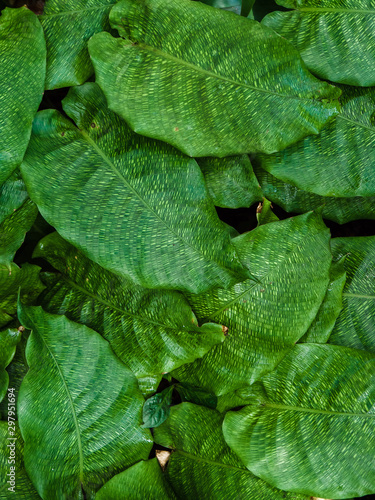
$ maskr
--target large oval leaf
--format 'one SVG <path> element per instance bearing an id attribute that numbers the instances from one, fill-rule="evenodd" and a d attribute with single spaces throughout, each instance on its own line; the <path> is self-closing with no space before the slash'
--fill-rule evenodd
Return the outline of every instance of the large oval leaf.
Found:
<path id="1" fill-rule="evenodd" d="M 293 184 L 301 189 L 323 196 L 348 197 L 375 197 L 375 173 L 373 168 L 375 161 L 375 88 L 362 89 L 346 87 L 343 92 L 342 101 L 342 110 L 335 120 L 324 128 L 319 136 L 309 137 L 281 152 L 270 155 L 259 155 L 260 166 L 279 179 Z"/>
<path id="2" fill-rule="evenodd" d="M 251 384 L 269 371 L 273 369 L 308 329 L 315 317 L 324 297 L 329 281 L 329 271 L 331 260 L 329 245 L 329 232 L 318 215 L 311 213 L 282 221 L 262 225 L 250 232 L 237 237 L 233 241 L 244 263 L 253 262 L 253 270 L 260 283 L 255 283 L 248 280 L 235 285 L 228 290 L 218 289 L 202 294 L 188 297 L 191 304 L 198 317 L 221 322 L 229 328 L 228 335 L 224 343 L 214 347 L 201 359 L 183 366 L 172 373 L 179 380 L 189 382 L 194 385 L 205 387 L 218 395 L 233 391 L 244 385 Z"/>
<path id="3" fill-rule="evenodd" d="M 249 499 L 254 500 L 279 500 L 284 499 L 309 500 L 304 496 L 291 494 L 274 488 L 248 471 L 224 441 L 221 427 L 223 418 L 221 414 L 214 410 L 187 403 L 172 407 L 170 416 L 167 421 L 154 431 L 156 443 L 174 450 L 170 458 L 166 471 L 167 478 L 177 495 L 179 499 L 189 500 L 193 499 L 200 500 L 214 499 L 219 500 Z"/>
<path id="4" fill-rule="evenodd" d="M 257 165 L 257 161 L 253 159 L 253 165 L 255 173 L 265 197 L 277 204 L 288 212 L 304 213 L 309 210 L 321 209 L 322 217 L 343 224 L 352 220 L 365 219 L 375 219 L 375 196 L 369 197 L 354 197 L 346 198 L 321 196 L 298 188 L 292 184 L 281 181 L 268 172 L 264 170 Z"/>
<path id="5" fill-rule="evenodd" d="M 239 262 L 236 253 L 207 193 L 202 174 L 195 160 L 187 158 L 170 146 L 133 134 L 125 122 L 107 108 L 104 95 L 96 84 L 88 83 L 81 87 L 73 88 L 63 103 L 65 112 L 76 121 L 76 126 L 56 111 L 48 110 L 40 112 L 35 119 L 29 148 L 21 168 L 30 196 L 38 206 L 43 216 L 61 235 L 84 251 L 86 255 L 104 267 L 147 288 L 171 288 L 199 292 L 214 286 L 227 286 L 238 279 L 247 277 L 248 273 Z"/>
<path id="6" fill-rule="evenodd" d="M 46 89 L 52 89 L 81 84 L 94 72 L 87 49 L 87 42 L 94 33 L 110 30 L 109 19 L 109 11 L 117 0 L 49 0 L 45 2 L 43 14 L 39 18 L 43 27 L 47 46 L 47 58 Z"/>
<path id="7" fill-rule="evenodd" d="M 21 385 L 18 401 L 18 413 L 20 429 L 25 443 L 24 456 L 26 470 L 41 497 L 45 500 L 59 500 L 63 498 L 82 498 L 82 488 L 87 499 L 93 499 L 96 491 L 112 476 L 141 459 L 147 459 L 152 441 L 149 431 L 140 428 L 143 399 L 134 376 L 114 355 L 108 343 L 98 334 L 85 326 L 74 323 L 63 316 L 51 315 L 43 311 L 41 307 L 24 307 L 20 309 L 19 318 L 23 325 L 32 330 L 26 349 L 27 362 L 30 368 Z"/>
<path id="8" fill-rule="evenodd" d="M 335 260 L 346 256 L 344 265 L 347 273 L 347 281 L 343 293 L 343 308 L 338 318 L 329 341 L 332 344 L 342 345 L 359 349 L 363 349 L 375 353 L 375 246 L 375 236 L 367 237 L 336 238 L 332 240 L 332 250 Z"/>
<path id="9" fill-rule="evenodd" d="M 203 355 L 214 345 L 223 341 L 225 328 L 221 325 L 207 324 L 199 328 L 196 318 L 184 296 L 178 292 L 162 290 L 153 291 L 136 286 L 128 280 L 122 279 L 91 261 L 78 250 L 64 240 L 56 233 L 51 233 L 40 242 L 33 256 L 44 258 L 63 274 L 45 274 L 44 281 L 48 285 L 45 293 L 38 302 L 50 313 L 65 314 L 72 320 L 86 325 L 102 334 L 108 340 L 117 356 L 130 368 L 137 377 L 144 377 L 168 372 Z"/>
<path id="10" fill-rule="evenodd" d="M 274 12 L 265 17 L 261 23 L 271 28 L 291 42 L 297 48 L 310 71 L 321 78 L 350 85 L 369 86 L 375 85 L 375 47 L 373 40 L 375 13 L 375 4 L 373 0 L 277 0 L 278 4 L 295 10 L 287 12 Z"/>
<path id="11" fill-rule="evenodd" d="M 249 396 L 253 395 L 253 403 L 238 412 L 227 412 L 223 426 L 225 440 L 239 456 L 248 469 L 274 486 L 290 491 L 326 498 L 344 499 L 375 493 L 375 471 L 373 465 L 375 438 L 375 356 L 362 351 L 336 346 L 314 344 L 296 345 L 275 370 L 249 389 Z"/>
<path id="12" fill-rule="evenodd" d="M 112 38 L 108 33 L 97 34 L 89 41 L 89 50 L 95 69 L 97 80 L 106 95 L 110 108 L 127 120 L 133 129 L 140 134 L 163 140 L 177 147 L 190 156 L 220 156 L 261 151 L 268 153 L 278 151 L 310 134 L 316 134 L 337 112 L 337 99 L 340 91 L 316 79 L 307 71 L 295 49 L 271 30 L 243 17 L 188 0 L 124 0 L 115 5 L 110 14 L 111 23 L 126 40 Z"/>
<path id="13" fill-rule="evenodd" d="M 21 163 L 30 137 L 32 121 L 40 103 L 43 95 L 46 66 L 46 50 L 42 27 L 39 22 L 37 16 L 25 7 L 18 9 L 6 9 L 2 11 L 0 19 L 0 86 L 1 90 L 0 109 L 0 186 Z"/>

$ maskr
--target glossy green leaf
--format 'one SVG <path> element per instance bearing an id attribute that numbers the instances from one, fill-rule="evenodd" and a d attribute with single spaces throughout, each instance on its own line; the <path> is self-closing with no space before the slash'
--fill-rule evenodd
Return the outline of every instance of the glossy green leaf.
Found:
<path id="1" fill-rule="evenodd" d="M 0 265 L 5 265 L 10 266 L 16 252 L 23 243 L 26 233 L 31 227 L 34 222 L 38 212 L 36 205 L 28 198 L 26 201 L 0 224 Z"/>
<path id="2" fill-rule="evenodd" d="M 58 230 L 61 235 L 83 250 L 85 254 L 104 267 L 147 288 L 172 288 L 197 292 L 219 285 L 225 287 L 239 279 L 250 276 L 237 259 L 236 253 L 207 193 L 202 174 L 195 160 L 186 157 L 168 145 L 141 137 L 132 133 L 126 123 L 107 108 L 104 95 L 96 84 L 88 83 L 83 86 L 72 88 L 63 102 L 64 111 L 76 122 L 77 126 L 56 111 L 50 110 L 41 111 L 34 121 L 32 138 L 22 166 L 22 173 L 31 197 L 46 220 Z"/>
<path id="3" fill-rule="evenodd" d="M 157 427 L 163 423 L 168 417 L 170 412 L 170 407 L 172 400 L 173 385 L 168 387 L 161 392 L 156 394 L 148 399 L 146 401 L 143 407 L 143 423 L 142 427 L 146 428 L 150 428 Z"/>
<path id="4" fill-rule="evenodd" d="M 346 273 L 344 265 L 345 257 L 340 260 L 332 264 L 330 271 L 330 280 L 325 297 L 323 301 L 316 317 L 307 332 L 300 340 L 300 342 L 313 343 L 325 343 L 327 342 L 334 327 L 337 319 L 342 309 L 342 296 L 343 290 L 346 280 Z"/>
<path id="5" fill-rule="evenodd" d="M 375 111 L 375 88 L 360 89 L 353 87 L 346 87 L 341 99 L 343 105 L 341 113 L 329 124 L 324 128 L 319 136 L 309 137 L 281 152 L 270 155 L 259 155 L 260 166 L 282 181 L 291 183 L 301 189 L 323 196 L 347 197 L 370 196 L 375 197 L 375 176 L 373 167 L 375 160 L 375 124 L 373 119 Z"/>
<path id="6" fill-rule="evenodd" d="M 12 9 L 7 8 L 1 12 L 0 23 L 0 86 L 1 90 L 0 109 L 0 186 L 21 163 L 30 137 L 32 121 L 42 99 L 45 79 L 46 51 L 43 31 L 36 15 L 26 8 Z"/>
<path id="7" fill-rule="evenodd" d="M 9 364 L 12 360 L 16 351 L 16 347 L 21 337 L 21 332 L 18 330 L 9 328 L 0 332 L 0 401 L 2 401 L 5 395 L 8 388 L 9 380 L 9 375 L 5 369 Z"/>
<path id="8" fill-rule="evenodd" d="M 332 250 L 335 260 L 346 256 L 344 264 L 347 275 L 347 280 L 343 292 L 343 307 L 333 330 L 329 343 L 375 352 L 375 236 L 365 237 L 336 238 L 332 240 Z"/>
<path id="9" fill-rule="evenodd" d="M 40 500 L 40 497 L 28 476 L 25 470 L 23 459 L 23 441 L 17 423 L 8 429 L 8 422 L 4 422 L 0 421 L 0 500 Z M 11 428 L 12 436 L 8 430 Z"/>
<path id="10" fill-rule="evenodd" d="M 98 334 L 85 326 L 74 323 L 63 316 L 50 315 L 38 307 L 21 306 L 18 316 L 23 325 L 32 330 L 26 349 L 27 362 L 30 368 L 21 385 L 18 401 L 20 429 L 25 443 L 24 459 L 27 472 L 43 500 L 59 500 L 63 498 L 82 498 L 82 488 L 87 499 L 93 499 L 96 491 L 114 475 L 137 461 L 148 457 L 152 441 L 149 431 L 140 427 L 143 399 L 134 376 L 113 353 L 108 343 Z"/>
<path id="11" fill-rule="evenodd" d="M 96 496 L 96 500 L 118 500 L 122 499 L 131 500 L 175 500 L 176 498 L 171 488 L 166 481 L 156 458 L 154 459 L 137 463 L 125 471 L 115 476 L 101 488 Z"/>
<path id="12" fill-rule="evenodd" d="M 255 500 L 278 500 L 285 499 L 308 500 L 305 496 L 293 495 L 274 488 L 248 471 L 224 441 L 221 427 L 223 416 L 215 410 L 187 403 L 171 407 L 171 414 L 167 421 L 154 431 L 154 435 L 156 443 L 174 450 L 170 458 L 166 471 L 167 478 L 179 499 L 190 499 L 205 500 L 209 499 L 222 500 L 248 499 Z"/>
<path id="13" fill-rule="evenodd" d="M 47 47 L 47 58 L 46 89 L 52 89 L 81 84 L 94 72 L 87 49 L 87 41 L 96 33 L 110 30 L 109 19 L 109 13 L 116 0 L 46 0 L 43 13 L 39 18 L 44 30 Z"/>
<path id="14" fill-rule="evenodd" d="M 262 22 L 288 40 L 297 48 L 309 70 L 318 77 L 340 83 L 363 86 L 375 86 L 375 47 L 373 41 L 375 14 L 375 4 L 373 0 L 276 0 L 281 5 L 295 10 L 287 12 L 274 12 L 268 15 Z"/>
<path id="15" fill-rule="evenodd" d="M 7 325 L 16 316 L 17 306 L 17 299 L 20 288 L 20 296 L 22 301 L 28 304 L 33 303 L 41 292 L 45 287 L 40 280 L 39 274 L 40 267 L 29 264 L 24 264 L 21 268 L 13 263 L 10 266 L 0 265 L 0 327 Z"/>
<path id="16" fill-rule="evenodd" d="M 257 180 L 255 176 L 249 159 L 247 155 L 240 155 L 231 157 L 219 158 L 209 157 L 197 159 L 198 164 L 202 170 L 209 193 L 216 207 L 232 208 L 249 207 L 257 201 L 262 200 L 262 193 Z"/>
<path id="17" fill-rule="evenodd" d="M 47 286 L 46 292 L 40 299 L 40 304 L 50 313 L 65 314 L 72 320 L 86 325 L 102 334 L 119 358 L 139 377 L 160 375 L 204 355 L 212 346 L 224 340 L 225 328 L 221 325 L 209 323 L 198 327 L 197 319 L 183 295 L 175 291 L 158 290 L 154 291 L 142 288 L 102 268 L 87 258 L 77 249 L 65 241 L 55 232 L 42 239 L 33 257 L 43 257 L 62 274 L 46 274 L 43 279 Z"/>
<path id="18" fill-rule="evenodd" d="M 340 91 L 316 79 L 307 71 L 295 49 L 271 30 L 243 17 L 190 0 L 122 0 L 110 12 L 110 22 L 126 40 L 113 38 L 107 33 L 96 34 L 89 42 L 89 50 L 95 69 L 97 81 L 104 91 L 110 108 L 124 118 L 137 133 L 166 141 L 191 156 L 224 156 L 261 151 L 267 153 L 278 151 L 310 134 L 317 134 L 323 126 L 337 114 Z"/>
<path id="19" fill-rule="evenodd" d="M 375 442 L 375 356 L 365 352 L 338 346 L 314 344 L 296 345 L 282 361 L 277 368 L 248 390 L 254 395 L 252 404 L 237 412 L 230 412 L 226 414 L 223 426 L 225 440 L 241 459 L 248 469 L 274 486 L 289 491 L 326 498 L 343 499 L 353 496 L 361 496 L 375 492 L 375 471 L 372 464 Z"/>
<path id="20" fill-rule="evenodd" d="M 244 263 L 253 262 L 253 270 L 260 283 L 255 283 L 248 280 L 237 284 L 228 290 L 218 289 L 199 295 L 189 295 L 189 300 L 198 318 L 222 322 L 229 328 L 228 335 L 224 343 L 213 348 L 201 359 L 174 371 L 173 376 L 181 381 L 205 388 L 219 395 L 231 392 L 241 387 L 252 383 L 274 368 L 308 329 L 315 317 L 324 298 L 329 281 L 329 271 L 331 260 L 329 245 L 329 233 L 318 214 L 311 213 L 301 216 L 263 225 L 232 240 Z"/>
<path id="21" fill-rule="evenodd" d="M 253 163 L 254 171 L 258 180 L 265 197 L 269 199 L 280 206 L 288 212 L 292 212 L 303 213 L 309 210 L 313 210 L 320 208 L 322 212 L 322 217 L 343 224 L 350 221 L 360 219 L 375 219 L 375 197 L 354 197 L 350 198 L 328 197 L 317 195 L 298 188 L 292 184 L 283 182 L 264 170 L 260 168 L 255 159 L 253 159 Z"/>

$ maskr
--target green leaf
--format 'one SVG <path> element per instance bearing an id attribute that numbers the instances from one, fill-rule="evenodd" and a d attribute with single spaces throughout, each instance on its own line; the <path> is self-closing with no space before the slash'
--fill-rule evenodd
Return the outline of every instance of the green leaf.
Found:
<path id="1" fill-rule="evenodd" d="M 43 31 L 36 15 L 26 8 L 16 9 L 5 8 L 1 13 L 0 22 L 0 86 L 1 90 L 0 111 L 0 186 L 21 163 L 30 137 L 32 121 L 42 99 L 45 79 L 46 51 Z"/>
<path id="2" fill-rule="evenodd" d="M 160 426 L 168 417 L 170 412 L 170 406 L 172 402 L 172 394 L 174 386 L 166 387 L 162 392 L 158 393 L 146 400 L 143 407 L 143 428 L 151 428 Z"/>
<path id="3" fill-rule="evenodd" d="M 14 171 L 2 185 L 0 185 L 0 222 L 3 222 L 6 218 L 10 216 L 26 202 L 28 198 L 28 194 L 25 185 L 23 181 L 19 170 L 18 169 Z"/>
<path id="4" fill-rule="evenodd" d="M 48 287 L 39 302 L 50 313 L 65 314 L 72 320 L 86 325 L 103 335 L 119 358 L 139 377 L 160 375 L 204 355 L 214 345 L 225 340 L 225 328 L 221 325 L 209 323 L 199 327 L 195 316 L 183 295 L 175 291 L 144 289 L 102 268 L 87 258 L 77 249 L 65 241 L 55 232 L 42 239 L 34 253 L 34 257 L 43 257 L 63 274 L 47 274 L 43 278 Z"/>
<path id="5" fill-rule="evenodd" d="M 162 374 L 156 374 L 158 375 L 154 375 L 138 378 L 138 384 L 139 388 L 142 393 L 142 395 L 146 398 L 155 393 L 159 385 L 162 378 Z"/>
<path id="6" fill-rule="evenodd" d="M 241 11 L 242 0 L 199 0 L 203 3 L 212 7 L 218 8 L 236 13 L 236 14 L 240 15 Z"/>
<path id="7" fill-rule="evenodd" d="M 218 397 L 218 403 L 216 409 L 222 413 L 227 411 L 236 407 L 241 407 L 249 403 L 242 395 L 241 389 L 236 391 L 231 392 Z"/>
<path id="8" fill-rule="evenodd" d="M 8 422 L 4 422 L 0 421 L 0 500 L 40 500 L 40 497 L 28 476 L 25 469 L 23 459 L 23 450 L 24 444 L 17 423 L 13 426 L 8 428 Z M 10 435 L 10 430 L 14 434 Z"/>
<path id="9" fill-rule="evenodd" d="M 301 338 L 299 342 L 312 343 L 327 343 L 342 308 L 342 296 L 343 290 L 346 280 L 346 273 L 344 265 L 345 257 L 340 260 L 332 264 L 330 271 L 330 280 L 325 297 L 322 303 L 317 315 L 306 334 Z"/>
<path id="10" fill-rule="evenodd" d="M 24 377 L 27 372 L 28 368 L 26 362 L 25 356 L 26 334 L 24 333 L 17 344 L 14 356 L 9 365 L 7 366 L 6 371 L 8 375 L 9 381 L 8 388 L 14 389 L 13 393 L 17 402 L 18 400 L 18 395 L 20 386 Z M 7 404 L 7 398 L 4 398 L 0 403 L 0 420 L 7 420 L 7 413 L 8 409 Z M 18 412 L 16 406 L 15 411 L 17 416 L 16 419 L 18 419 Z"/>
<path id="11" fill-rule="evenodd" d="M 248 280 L 237 284 L 228 290 L 218 289 L 199 295 L 189 295 L 189 300 L 199 319 L 205 318 L 221 322 L 229 328 L 228 335 L 224 343 L 212 348 L 202 359 L 181 367 L 172 373 L 178 380 L 202 387 L 220 396 L 252 383 L 274 368 L 308 329 L 315 317 L 327 290 L 331 260 L 329 245 L 329 233 L 318 214 L 311 213 L 301 216 L 263 225 L 234 239 L 234 243 L 242 260 L 245 264 L 251 261 L 253 265 L 252 269 L 260 283 L 255 283 Z"/>
<path id="12" fill-rule="evenodd" d="M 322 217 L 343 224 L 350 221 L 360 219 L 375 219 L 375 197 L 354 197 L 350 198 L 328 197 L 317 195 L 298 188 L 292 184 L 283 182 L 264 170 L 260 168 L 255 158 L 253 160 L 253 165 L 255 173 L 265 197 L 269 199 L 280 206 L 288 212 L 304 213 L 309 210 L 314 210 L 320 207 L 322 210 Z"/>
<path id="13" fill-rule="evenodd" d="M 5 368 L 9 365 L 13 358 L 16 351 L 16 347 L 21 338 L 21 332 L 16 329 L 7 328 L 9 329 L 0 332 L 0 401 L 2 401 L 7 391 L 9 382 L 9 376 Z"/>
<path id="14" fill-rule="evenodd" d="M 375 109 L 375 88 L 360 89 L 352 87 L 344 90 L 342 98 L 342 110 L 335 120 L 326 126 L 319 136 L 309 137 L 281 152 L 271 155 L 259 155 L 260 166 L 282 181 L 291 183 L 301 189 L 323 196 L 347 197 L 370 196 L 375 197 L 375 178 L 373 166 L 375 161 L 375 124 L 373 120 Z"/>
<path id="15" fill-rule="evenodd" d="M 104 95 L 96 84 L 88 83 L 80 87 L 72 88 L 63 102 L 64 111 L 76 121 L 77 127 L 56 111 L 46 110 L 39 113 L 34 121 L 33 134 L 27 154 L 21 168 L 30 195 L 45 219 L 58 230 L 60 234 L 85 252 L 87 256 L 113 272 L 126 277 L 147 288 L 171 288 L 199 292 L 218 285 L 226 287 L 237 280 L 247 278 L 249 274 L 240 263 L 228 234 L 218 217 L 206 190 L 202 174 L 195 160 L 187 158 L 170 146 L 134 135 L 125 122 L 107 108 Z"/>
<path id="16" fill-rule="evenodd" d="M 363 86 L 375 86 L 375 47 L 373 41 L 375 6 L 373 0 L 277 0 L 280 5 L 296 10 L 285 12 L 272 12 L 261 23 L 271 28 L 291 42 L 297 48 L 309 70 L 318 77 L 340 83 Z"/>
<path id="17" fill-rule="evenodd" d="M 166 471 L 167 479 L 180 499 L 192 500 L 190 499 L 205 500 L 209 499 L 222 500 L 248 499 L 255 500 L 278 500 L 285 499 L 308 500 L 300 495 L 292 495 L 274 488 L 255 476 L 246 469 L 238 458 L 230 449 L 224 440 L 221 428 L 223 416 L 215 410 L 187 403 L 171 407 L 171 414 L 167 421 L 154 431 L 155 441 L 160 445 L 175 449 L 171 456 Z"/>
<path id="18" fill-rule="evenodd" d="M 89 50 L 95 69 L 97 81 L 105 93 L 109 107 L 125 119 L 135 132 L 168 142 L 191 156 L 224 156 L 261 151 L 267 153 L 278 151 L 310 134 L 317 134 L 323 126 L 337 114 L 340 90 L 317 80 L 307 71 L 295 49 L 271 30 L 243 17 L 190 0 L 141 0 L 122 0 L 110 12 L 110 22 L 126 40 L 116 39 L 105 33 L 96 34 L 89 42 Z"/>
<path id="19" fill-rule="evenodd" d="M 375 353 L 375 240 L 375 236 L 365 237 L 336 238 L 332 240 L 332 250 L 335 261 L 346 255 L 344 266 L 347 274 L 347 278 L 343 293 L 343 306 L 328 343 L 367 350 Z"/>
<path id="20" fill-rule="evenodd" d="M 85 326 L 74 323 L 63 316 L 50 315 L 38 307 L 21 306 L 18 316 L 23 325 L 32 330 L 26 349 L 27 362 L 30 368 L 21 385 L 18 403 L 20 428 L 25 444 L 24 460 L 26 469 L 41 497 L 46 500 L 66 498 L 82 498 L 81 487 L 88 499 L 93 499 L 95 492 L 114 475 L 137 461 L 148 457 L 152 441 L 148 430 L 140 428 L 143 399 L 134 376 L 114 355 L 108 343 L 98 334 Z"/>
<path id="21" fill-rule="evenodd" d="M 232 208 L 249 207 L 257 201 L 262 200 L 262 193 L 257 180 L 255 176 L 249 159 L 247 155 L 242 155 L 233 157 L 217 158 L 209 157 L 197 159 L 199 165 L 205 178 L 207 188 L 215 206 L 227 208 Z"/>
<path id="22" fill-rule="evenodd" d="M 0 265 L 5 265 L 10 266 L 16 252 L 23 243 L 26 233 L 31 227 L 35 220 L 38 212 L 36 205 L 29 199 L 27 199 L 24 204 L 17 209 L 0 224 Z"/>
<path id="23" fill-rule="evenodd" d="M 156 458 L 154 459 L 137 463 L 125 471 L 119 474 L 114 477 L 100 489 L 96 496 L 96 500 L 117 500 L 121 499 L 132 500 L 160 499 L 161 500 L 175 500 L 176 498 L 171 488 L 166 481 Z"/>
<path id="24" fill-rule="evenodd" d="M 267 14 L 276 10 L 286 10 L 286 9 L 276 4 L 275 0 L 255 0 L 255 2 L 252 10 L 249 15 L 253 14 L 253 19 L 260 22 Z"/>
<path id="25" fill-rule="evenodd" d="M 296 346 L 282 361 L 276 369 L 250 388 L 253 392 L 253 403 L 240 411 L 227 413 L 224 420 L 223 429 L 225 440 L 241 459 L 249 470 L 274 486 L 289 491 L 326 498 L 345 499 L 352 496 L 361 496 L 375 492 L 375 472 L 372 465 L 375 442 L 375 357 L 368 353 L 343 347 L 317 344 L 302 344 Z"/>
<path id="26" fill-rule="evenodd" d="M 247 16 L 249 16 L 255 2 L 255 0 L 242 0 L 241 12 L 241 16 L 249 17 Z"/>
<path id="27" fill-rule="evenodd" d="M 111 8 L 117 0 L 63 0 L 46 0 L 43 13 L 39 18 L 43 27 L 47 46 L 47 60 L 46 89 L 53 89 L 81 84 L 85 82 L 94 72 L 87 49 L 87 40 L 96 33 L 111 30 L 108 17 Z"/>
<path id="28" fill-rule="evenodd" d="M 29 264 L 24 264 L 21 268 L 13 263 L 8 266 L 0 265 L 0 327 L 7 325 L 13 318 L 17 310 L 17 300 L 19 289 L 21 289 L 20 296 L 23 302 L 28 304 L 33 303 L 38 296 L 45 287 L 40 280 L 39 274 L 40 267 Z"/>
<path id="29" fill-rule="evenodd" d="M 184 383 L 186 384 L 176 384 L 174 387 L 178 392 L 181 398 L 182 402 L 191 402 L 198 405 L 202 405 L 211 408 L 216 409 L 218 399 L 216 395 L 210 392 L 206 391 L 199 387 L 194 386 Z"/>

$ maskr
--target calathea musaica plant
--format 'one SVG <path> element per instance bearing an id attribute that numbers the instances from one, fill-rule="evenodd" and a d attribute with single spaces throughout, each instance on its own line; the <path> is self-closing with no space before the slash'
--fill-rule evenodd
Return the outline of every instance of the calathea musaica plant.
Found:
<path id="1" fill-rule="evenodd" d="M 210 500 L 353 499 L 375 493 L 375 235 L 359 219 L 375 219 L 375 43 L 375 4 L 373 0 L 203 0 L 40 0 L 21 7 L 15 0 L 2 0 L 0 22 L 0 470 L 0 499 L 50 500 L 195 499 Z M 354 221 L 346 232 L 338 225 Z"/>

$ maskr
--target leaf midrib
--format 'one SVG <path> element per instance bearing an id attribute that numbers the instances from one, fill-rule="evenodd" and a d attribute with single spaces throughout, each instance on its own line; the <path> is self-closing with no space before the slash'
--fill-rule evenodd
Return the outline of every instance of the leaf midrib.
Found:
<path id="1" fill-rule="evenodd" d="M 49 13 L 44 14 L 44 13 L 39 16 L 38 17 L 43 20 L 52 17 L 59 17 L 67 15 L 67 16 L 72 15 L 78 14 L 84 12 L 95 11 L 104 10 L 108 9 L 109 11 L 113 6 L 115 2 L 115 0 L 113 3 L 106 5 L 97 6 L 84 9 L 73 10 L 54 13 L 49 14 Z"/>
<path id="2" fill-rule="evenodd" d="M 362 298 L 364 299 L 375 300 L 375 295 L 359 294 L 347 292 L 341 294 L 346 297 Z"/>
<path id="3" fill-rule="evenodd" d="M 216 260 L 208 258 L 201 250 L 192 246 L 190 242 L 185 240 L 159 216 L 141 195 L 131 185 L 107 156 L 85 130 L 76 128 L 77 130 L 94 149 L 97 153 L 126 186 L 138 199 L 167 229 L 171 233 L 181 242 L 192 250 L 200 255 L 207 262 L 213 262 L 228 275 L 234 276 L 238 276 L 238 273 L 227 268 Z M 247 272 L 246 267 L 243 272 Z"/>
<path id="4" fill-rule="evenodd" d="M 313 99 L 311 98 L 285 94 L 257 87 L 237 81 L 213 72 L 209 71 L 170 54 L 141 42 L 140 42 L 135 45 L 126 45 L 127 49 L 141 48 L 142 49 L 154 53 L 158 56 L 167 60 L 170 60 L 197 72 L 209 77 L 224 81 L 233 85 L 246 88 L 253 91 L 274 95 L 278 97 L 283 97 L 291 99 L 297 99 L 303 101 L 315 101 L 319 102 L 318 99 Z"/>
<path id="5" fill-rule="evenodd" d="M 307 413 L 327 415 L 342 416 L 351 417 L 349 416 L 358 417 L 371 418 L 375 418 L 375 414 L 355 413 L 338 412 L 334 411 L 317 409 L 308 408 L 292 406 L 275 403 L 266 402 L 261 408 L 271 408 L 279 410 L 292 411 Z"/>
<path id="6" fill-rule="evenodd" d="M 83 453 L 81 437 L 79 424 L 72 398 L 69 389 L 59 365 L 53 353 L 50 349 L 43 336 L 43 335 L 39 334 L 39 335 L 47 349 L 48 352 L 52 358 L 56 366 L 64 386 L 68 397 L 72 412 L 74 423 L 76 429 L 77 441 L 79 456 L 79 479 L 82 484 L 84 482 L 83 465 L 83 459 L 84 461 Z"/>
<path id="7" fill-rule="evenodd" d="M 217 466 L 218 466 L 231 469 L 239 470 L 245 473 L 248 473 L 253 476 L 253 474 L 248 470 L 247 469 L 232 465 L 226 464 L 212 460 L 199 456 L 193 454 L 179 449 L 176 449 L 176 453 L 199 462 L 203 462 Z"/>
<path id="8" fill-rule="evenodd" d="M 362 123 L 355 120 L 353 120 L 341 114 L 340 114 L 335 118 L 344 120 L 354 125 L 368 130 L 372 132 L 373 133 L 375 133 L 375 128 L 366 125 Z"/>
<path id="9" fill-rule="evenodd" d="M 164 325 L 148 318 L 145 318 L 129 312 L 122 309 L 89 291 L 62 273 L 61 276 L 66 283 L 72 288 L 75 289 L 107 307 L 118 312 L 122 315 L 131 317 L 145 323 L 148 323 L 160 327 L 164 330 L 182 331 L 181 328 Z"/>
<path id="10" fill-rule="evenodd" d="M 288 252 L 288 256 L 285 252 L 283 260 L 279 262 L 277 266 L 273 267 L 269 272 L 262 276 L 259 280 L 260 284 L 255 282 L 248 288 L 243 292 L 230 301 L 225 303 L 222 307 L 211 314 L 205 317 L 204 322 L 209 321 L 210 318 L 214 318 L 224 311 L 230 307 L 244 296 L 248 294 L 251 291 L 257 286 L 261 286 L 264 282 L 269 279 L 270 274 L 274 272 L 277 268 L 281 266 L 284 261 L 290 256 L 291 252 Z M 301 243 L 296 243 L 295 248 L 294 246 L 293 252 L 301 248 Z M 311 238 L 315 237 L 315 236 L 320 233 L 316 232 L 314 233 L 310 233 Z M 306 245 L 306 239 L 304 239 L 302 245 Z"/>
<path id="11" fill-rule="evenodd" d="M 361 9 L 348 9 L 330 8 L 307 7 L 303 8 L 300 8 L 294 9 L 300 12 L 316 12 L 337 13 L 357 13 L 366 15 L 368 14 L 375 15 L 375 9 L 373 10 Z"/>

